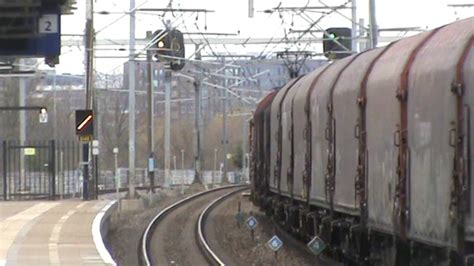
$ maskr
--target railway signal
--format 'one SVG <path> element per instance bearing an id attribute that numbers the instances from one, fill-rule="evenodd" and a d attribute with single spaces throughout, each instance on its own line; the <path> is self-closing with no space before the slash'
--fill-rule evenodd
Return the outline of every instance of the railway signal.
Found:
<path id="1" fill-rule="evenodd" d="M 352 54 L 351 28 L 341 28 L 329 28 L 325 30 L 323 37 L 323 48 L 324 54 L 327 58 L 332 59 L 340 59 L 348 56 Z"/>
<path id="2" fill-rule="evenodd" d="M 82 141 L 91 141 L 92 139 L 93 134 L 94 130 L 93 121 L 94 116 L 93 114 L 93 110 L 89 109 L 86 109 L 82 110 L 76 110 L 75 117 L 76 115 L 76 135 L 78 135 Z"/>
<path id="3" fill-rule="evenodd" d="M 162 35 L 156 44 L 156 57 L 161 61 L 169 62 L 171 69 L 176 71 L 180 70 L 184 67 L 185 63 L 184 59 L 185 55 L 185 49 L 183 33 L 176 29 L 167 29 L 165 30 L 160 30 L 155 33 L 155 35 Z"/>

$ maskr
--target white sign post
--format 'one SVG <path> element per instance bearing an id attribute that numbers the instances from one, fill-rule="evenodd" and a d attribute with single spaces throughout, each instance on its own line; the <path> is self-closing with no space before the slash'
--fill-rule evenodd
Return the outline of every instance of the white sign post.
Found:
<path id="1" fill-rule="evenodd" d="M 99 141 L 97 140 L 93 140 L 92 143 L 92 154 L 95 155 L 99 155 Z"/>

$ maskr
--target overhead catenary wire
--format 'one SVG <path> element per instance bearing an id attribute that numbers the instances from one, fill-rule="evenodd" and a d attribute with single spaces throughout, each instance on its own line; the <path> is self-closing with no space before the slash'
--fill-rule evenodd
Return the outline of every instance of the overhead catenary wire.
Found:
<path id="1" fill-rule="evenodd" d="M 292 43 L 295 44 L 299 41 L 298 40 L 292 41 L 289 39 L 287 34 L 285 30 L 288 27 L 283 15 L 278 9 L 281 4 L 281 1 L 280 4 L 277 8 L 277 9 L 279 13 L 279 17 L 280 17 L 282 22 L 281 25 L 285 25 L 287 27 L 283 27 L 284 31 L 284 37 L 281 38 L 279 43 L 275 43 L 271 49 L 264 55 L 259 56 L 265 58 L 266 58 L 270 56 L 275 50 L 275 49 L 281 45 L 281 43 L 286 44 Z M 306 6 L 309 5 L 309 0 L 306 5 Z M 272 11 L 271 15 L 273 13 Z"/>
<path id="2" fill-rule="evenodd" d="M 162 32 L 158 34 L 144 46 L 146 47 L 142 49 L 135 53 L 135 57 L 137 57 L 142 54 L 150 47 L 154 45 L 160 40 L 166 36 L 165 34 L 168 34 L 164 31 L 162 31 Z M 128 60 L 125 60 L 121 62 L 121 63 L 114 67 L 110 70 L 104 73 L 110 73 L 114 71 L 123 66 L 123 63 L 127 61 Z M 181 25 L 181 21 L 178 25 L 171 25 L 177 27 L 177 26 Z M 171 22 L 172 24 L 177 22 L 176 21 Z"/>
<path id="3" fill-rule="evenodd" d="M 123 15 L 113 21 L 95 32 L 96 36 L 97 35 L 104 30 L 109 27 L 116 23 L 125 17 L 129 15 L 135 11 L 142 6 L 146 4 L 150 0 L 146 0 L 134 8 L 130 10 Z"/>
<path id="4" fill-rule="evenodd" d="M 203 34 L 201 34 L 202 39 L 203 38 L 211 52 L 214 56 L 218 56 L 217 55 L 211 46 L 209 41 L 207 37 Z M 197 30 L 200 32 L 201 30 L 196 22 L 194 24 Z"/>

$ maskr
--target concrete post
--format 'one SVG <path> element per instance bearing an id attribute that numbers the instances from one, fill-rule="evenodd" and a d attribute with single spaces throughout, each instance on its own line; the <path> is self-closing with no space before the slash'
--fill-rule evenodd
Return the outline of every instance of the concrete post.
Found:
<path id="1" fill-rule="evenodd" d="M 133 199 L 135 196 L 135 0 L 130 0 L 130 20 L 129 43 L 129 60 L 128 64 L 129 76 L 129 101 L 128 105 L 129 123 L 129 189 L 129 197 Z"/>

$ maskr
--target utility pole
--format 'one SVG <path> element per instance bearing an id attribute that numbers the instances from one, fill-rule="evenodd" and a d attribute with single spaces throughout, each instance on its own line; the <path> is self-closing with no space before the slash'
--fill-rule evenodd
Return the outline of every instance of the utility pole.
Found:
<path id="1" fill-rule="evenodd" d="M 93 30 L 93 0 L 86 0 L 86 32 L 85 36 L 86 56 L 86 94 L 86 109 L 92 109 L 92 98 L 93 76 L 93 39 L 94 35 Z M 83 200 L 90 200 L 89 163 L 90 151 L 89 146 L 89 142 L 83 143 L 83 155 L 82 153 L 84 167 L 83 172 Z"/>
<path id="2" fill-rule="evenodd" d="M 203 183 L 201 182 L 200 173 L 200 152 L 201 154 L 200 147 L 200 127 L 199 123 L 200 115 L 200 104 L 201 106 L 200 97 L 200 86 L 201 82 L 199 78 L 195 78 L 194 83 L 195 102 L 194 123 L 194 137 L 195 141 L 194 157 L 195 161 L 194 164 L 194 178 L 193 183 Z"/>
<path id="3" fill-rule="evenodd" d="M 91 88 L 92 106 L 94 117 L 95 115 L 94 123 L 93 142 L 91 152 L 92 150 L 92 176 L 93 192 L 93 199 L 98 199 L 99 190 L 98 189 L 99 164 L 98 155 L 99 155 L 100 147 L 99 137 L 100 133 L 100 117 L 98 97 L 98 92 L 94 85 L 93 67 L 91 70 Z M 95 31 L 92 24 L 92 43 L 94 39 L 95 39 Z M 91 61 L 93 62 L 94 58 L 92 55 Z M 92 44 L 92 48 L 94 47 L 93 42 Z M 93 50 L 92 53 L 93 56 Z"/>
<path id="4" fill-rule="evenodd" d="M 181 176 L 182 174 L 181 179 L 181 194 L 184 194 L 184 184 L 186 175 L 186 171 L 184 169 L 184 149 L 181 149 L 181 167 L 182 171 Z"/>
<path id="5" fill-rule="evenodd" d="M 358 52 L 358 41 L 357 20 L 357 0 L 351 0 L 351 4 L 352 22 L 352 51 L 356 53 Z"/>
<path id="6" fill-rule="evenodd" d="M 249 18 L 253 18 L 254 16 L 254 0 L 249 0 L 248 3 L 248 16 Z"/>
<path id="7" fill-rule="evenodd" d="M 53 121 L 53 139 L 57 144 L 57 121 L 58 117 L 57 112 L 57 101 L 56 96 L 57 96 L 56 92 L 57 88 L 57 75 L 56 70 L 54 70 L 53 79 L 53 114 L 54 112 Z M 60 173 L 60 169 L 62 169 L 63 159 L 63 153 L 61 152 L 58 154 L 56 153 L 56 150 L 52 151 L 55 153 L 54 158 L 58 158 L 57 155 L 59 156 L 59 164 L 54 163 L 55 171 L 55 173 Z M 59 183 L 60 188 L 59 193 L 60 191 L 60 199 L 63 199 L 64 190 L 64 176 L 60 175 L 60 179 L 58 185 Z"/>
<path id="8" fill-rule="evenodd" d="M 148 163 L 148 172 L 150 184 L 150 192 L 154 192 L 154 161 L 155 163 L 154 154 L 154 112 L 153 77 L 153 68 L 152 51 L 148 50 L 147 53 L 147 76 L 148 80 L 147 84 L 148 110 L 148 144 L 149 149 L 148 152 L 149 156 Z M 152 39 L 152 31 L 147 31 L 146 35 L 147 39 Z"/>
<path id="9" fill-rule="evenodd" d="M 214 185 L 215 181 L 215 172 L 217 172 L 217 154 L 218 150 L 216 147 L 214 150 L 214 167 L 212 176 L 213 178 L 213 182 L 212 182 Z"/>
<path id="10" fill-rule="evenodd" d="M 19 111 L 20 133 L 20 145 L 24 147 L 26 140 L 26 111 Z M 19 77 L 19 101 L 18 106 L 26 106 L 26 82 L 25 77 Z M 20 172 L 20 182 L 21 186 L 20 189 L 23 190 L 26 179 L 25 176 L 25 160 L 24 149 L 21 149 Z M 25 59 L 19 59 L 20 69 L 22 69 L 25 63 Z"/>
<path id="11" fill-rule="evenodd" d="M 165 178 L 164 182 L 164 186 L 167 187 L 171 184 L 170 180 L 171 176 L 170 172 L 171 156 L 170 154 L 171 150 L 170 146 L 171 124 L 171 92 L 172 72 L 171 67 L 169 64 L 165 69 L 165 75 L 164 79 L 165 87 L 165 115 L 164 150 L 165 153 L 164 158 Z M 166 30 L 171 30 L 171 23 L 168 19 L 165 24 Z"/>
<path id="12" fill-rule="evenodd" d="M 129 60 L 128 64 L 129 76 L 129 102 L 128 106 L 129 122 L 129 198 L 135 198 L 135 53 L 135 0 L 130 0 L 130 21 L 129 44 Z"/>
<path id="13" fill-rule="evenodd" d="M 165 130 L 164 134 L 165 140 L 165 168 L 165 174 L 164 187 L 168 187 L 170 183 L 170 139 L 171 117 L 171 89 L 172 71 L 169 69 L 165 69 Z"/>
<path id="14" fill-rule="evenodd" d="M 193 183 L 197 183 L 201 184 L 202 182 L 200 175 L 201 153 L 200 125 L 201 111 L 201 101 L 200 92 L 201 80 L 201 76 L 199 73 L 197 78 L 195 76 L 194 83 L 195 104 L 194 121 L 194 160 L 195 158 L 194 167 L 194 178 Z M 201 60 L 201 54 L 199 49 L 199 45 L 197 43 L 196 47 L 196 51 L 195 60 Z"/>
<path id="15" fill-rule="evenodd" d="M 221 182 L 225 184 L 228 183 L 227 176 L 227 163 L 228 165 L 227 158 L 228 149 L 227 128 L 227 111 L 228 97 L 228 93 L 227 89 L 224 89 L 223 94 L 224 92 L 223 103 L 223 154 L 223 175 L 222 180 Z M 227 88 L 228 82 L 227 83 L 227 78 L 224 78 L 224 87 Z M 225 65 L 225 58 L 223 58 L 223 65 Z"/>
<path id="16" fill-rule="evenodd" d="M 56 92 L 57 86 L 56 82 L 57 80 L 56 71 L 55 69 L 53 76 L 53 111 L 54 115 L 53 124 L 53 139 L 56 140 L 57 138 L 57 108 L 56 103 L 57 105 L 56 96 Z"/>
<path id="17" fill-rule="evenodd" d="M 118 153 L 119 151 L 117 147 L 115 147 L 114 149 L 113 147 L 114 159 L 114 174 L 116 190 L 116 199 L 118 203 L 118 210 L 119 212 L 121 208 L 120 207 L 121 202 L 120 201 L 120 196 L 119 192 L 120 188 L 120 177 L 118 173 Z"/>
<path id="18" fill-rule="evenodd" d="M 378 28 L 376 20 L 376 13 L 375 0 L 369 0 L 369 18 L 370 28 L 371 44 L 371 48 L 375 48 L 377 47 L 378 39 Z"/>
<path id="19" fill-rule="evenodd" d="M 93 145 L 92 154 L 93 162 L 92 160 L 93 177 L 94 199 L 98 199 L 98 193 L 99 195 L 98 186 L 99 166 L 98 153 L 100 149 L 99 134 L 100 136 L 100 124 L 101 126 L 100 119 L 100 115 L 98 103 L 98 92 L 94 87 L 93 100 L 93 113 L 96 119 L 94 119 L 94 124 L 95 122 L 94 129 L 94 134 L 93 138 L 96 142 L 97 147 L 94 147 L 94 143 Z M 93 153 L 95 149 L 97 152 Z"/>

